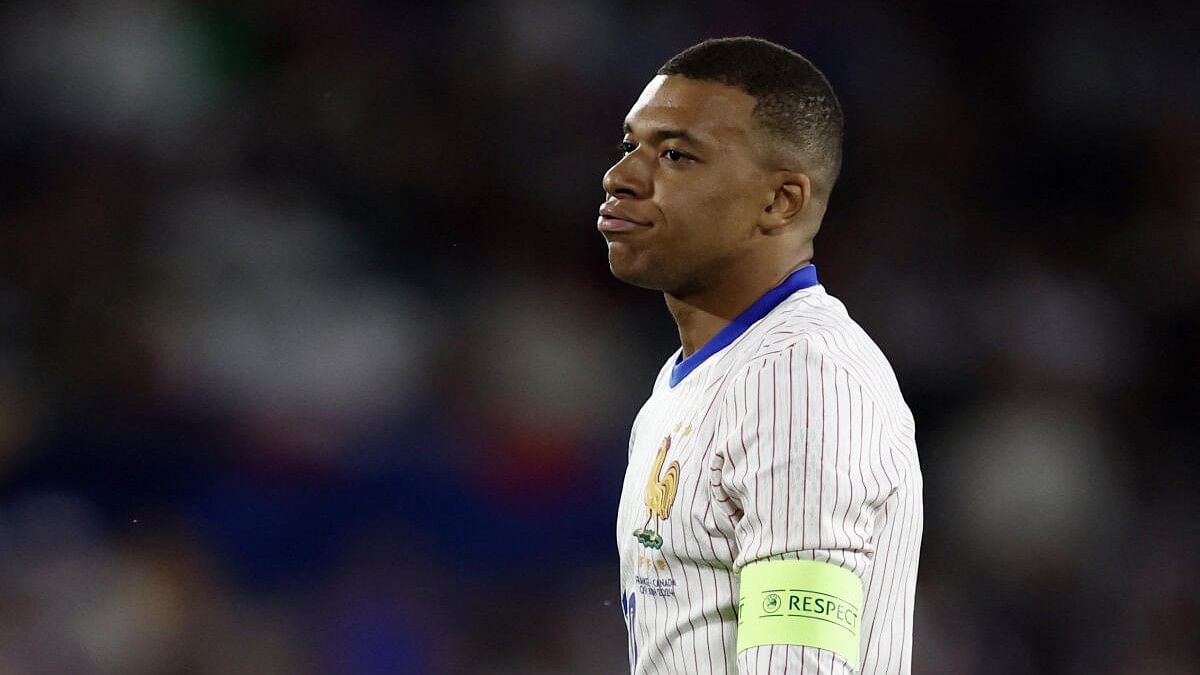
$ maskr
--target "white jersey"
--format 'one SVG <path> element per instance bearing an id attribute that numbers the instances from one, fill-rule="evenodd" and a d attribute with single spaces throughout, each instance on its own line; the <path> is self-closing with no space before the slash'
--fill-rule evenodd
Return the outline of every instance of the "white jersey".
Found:
<path id="1" fill-rule="evenodd" d="M 769 293 L 701 349 L 681 362 L 678 351 L 662 368 L 650 396 L 634 422 L 617 524 L 623 610 L 629 632 L 629 655 L 632 674 L 881 674 L 910 673 L 914 593 L 923 520 L 922 485 L 912 419 L 887 360 L 840 303 L 818 284 L 811 265 Z M 759 646 L 736 653 L 739 573 L 750 562 L 785 559 L 814 560 L 839 565 L 861 578 L 865 597 L 860 622 L 859 672 L 831 651 L 805 646 Z"/>

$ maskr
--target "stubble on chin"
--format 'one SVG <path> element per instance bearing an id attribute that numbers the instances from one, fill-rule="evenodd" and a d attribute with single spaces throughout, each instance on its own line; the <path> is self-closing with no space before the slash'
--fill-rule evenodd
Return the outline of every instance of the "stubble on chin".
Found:
<path id="1" fill-rule="evenodd" d="M 615 252 L 610 249 L 609 254 L 609 264 L 610 272 L 619 280 L 630 285 L 650 290 L 662 290 L 661 270 L 656 270 L 652 261 L 641 259 L 630 252 Z"/>

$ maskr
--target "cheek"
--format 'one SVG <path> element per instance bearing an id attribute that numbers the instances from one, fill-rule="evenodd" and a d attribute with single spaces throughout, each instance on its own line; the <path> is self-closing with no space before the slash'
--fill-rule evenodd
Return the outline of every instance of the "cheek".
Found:
<path id="1" fill-rule="evenodd" d="M 728 185 L 718 185 L 692 203 L 689 212 L 698 234 L 713 243 L 738 241 L 749 236 L 753 228 L 755 217 L 755 208 L 747 197 Z"/>
<path id="2" fill-rule="evenodd" d="M 737 242 L 750 236 L 757 218 L 757 203 L 752 195 L 752 188 L 738 172 L 728 167 L 717 168 L 710 166 L 698 171 L 676 174 L 656 185 L 657 201 L 666 225 L 662 234 L 668 235 L 678 249 L 692 250 L 717 246 Z"/>

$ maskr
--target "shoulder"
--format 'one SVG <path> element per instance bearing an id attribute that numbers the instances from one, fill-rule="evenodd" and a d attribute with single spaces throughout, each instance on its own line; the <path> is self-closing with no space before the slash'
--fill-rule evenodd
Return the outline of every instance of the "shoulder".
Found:
<path id="1" fill-rule="evenodd" d="M 826 357 L 846 361 L 857 351 L 879 351 L 858 323 L 851 318 L 844 305 L 820 286 L 793 294 L 763 321 L 762 335 L 750 357 L 760 359 L 801 346 L 817 350 Z"/>
<path id="2" fill-rule="evenodd" d="M 739 347 L 738 367 L 747 370 L 785 360 L 794 363 L 797 355 L 803 356 L 801 364 L 810 359 L 828 360 L 830 366 L 853 370 L 875 365 L 874 361 L 883 358 L 879 349 L 862 328 L 850 317 L 843 304 L 819 286 L 794 293 L 763 319 Z"/>
<path id="3" fill-rule="evenodd" d="M 793 380 L 843 382 L 858 389 L 863 397 L 883 409 L 900 416 L 908 415 L 894 371 L 879 347 L 849 314 L 843 304 L 819 285 L 794 294 L 761 321 L 761 330 L 742 346 L 736 372 L 728 384 L 732 388 L 768 368 L 775 373 L 789 373 Z"/>

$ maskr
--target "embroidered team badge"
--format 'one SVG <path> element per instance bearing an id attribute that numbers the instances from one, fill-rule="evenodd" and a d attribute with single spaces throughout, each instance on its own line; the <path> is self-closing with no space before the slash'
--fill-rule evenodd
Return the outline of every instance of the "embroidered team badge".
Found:
<path id="1" fill-rule="evenodd" d="M 655 530 L 661 527 L 661 520 L 667 519 L 676 494 L 679 477 L 679 465 L 677 461 L 672 461 L 664 474 L 660 475 L 668 452 L 671 446 L 671 437 L 667 435 L 661 444 L 647 482 L 645 501 L 649 513 L 645 523 L 633 532 L 633 536 L 645 547 L 660 550 L 664 542 L 662 536 Z M 654 528 L 649 527 L 653 521 Z"/>

